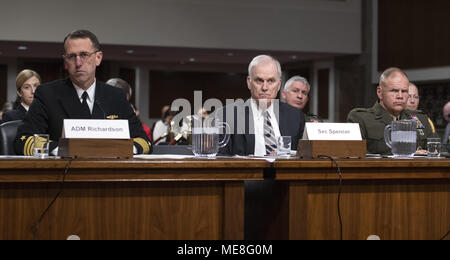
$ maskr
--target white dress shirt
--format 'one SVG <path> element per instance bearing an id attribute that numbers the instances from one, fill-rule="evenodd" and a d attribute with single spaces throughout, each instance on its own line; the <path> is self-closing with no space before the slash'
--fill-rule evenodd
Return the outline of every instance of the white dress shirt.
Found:
<path id="1" fill-rule="evenodd" d="M 162 120 L 159 120 L 155 125 L 153 131 L 153 140 L 155 141 L 165 134 L 167 134 L 169 126 L 165 124 Z M 156 143 L 154 144 L 156 145 L 160 143 L 166 142 L 167 138 L 165 137 L 166 138 L 162 138 Z"/>
<path id="2" fill-rule="evenodd" d="M 254 156 L 266 156 L 266 151 L 264 135 L 264 121 L 265 119 L 264 114 L 266 110 L 260 109 L 255 100 L 251 98 L 251 107 L 253 115 L 254 121 L 255 145 L 255 149 Z M 273 104 L 267 110 L 271 118 L 270 119 L 274 132 L 276 140 L 281 136 L 279 125 L 277 119 L 273 110 Z"/>
<path id="3" fill-rule="evenodd" d="M 21 104 L 24 109 L 28 112 L 29 110 L 29 106 L 22 102 Z"/>
<path id="4" fill-rule="evenodd" d="M 96 83 L 96 79 L 94 82 L 86 91 L 88 95 L 87 99 L 86 100 L 91 113 L 92 115 L 95 99 L 95 95 Z M 74 84 L 75 89 L 82 104 L 83 100 L 82 96 L 85 91 Z"/>

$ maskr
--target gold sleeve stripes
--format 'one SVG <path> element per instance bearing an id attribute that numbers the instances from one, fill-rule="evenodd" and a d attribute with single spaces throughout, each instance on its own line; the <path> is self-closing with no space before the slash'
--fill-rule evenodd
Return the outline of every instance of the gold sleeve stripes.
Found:
<path id="1" fill-rule="evenodd" d="M 24 155 L 27 156 L 33 156 L 34 152 L 33 149 L 36 148 L 43 148 L 47 140 L 43 138 L 39 137 L 37 137 L 38 139 L 36 145 L 35 142 L 35 137 L 33 136 L 28 136 L 30 137 L 26 138 L 24 146 Z"/>
<path id="2" fill-rule="evenodd" d="M 429 117 L 428 119 L 429 123 L 432 129 L 432 133 L 435 134 L 436 132 L 435 127 L 431 119 Z"/>
<path id="3" fill-rule="evenodd" d="M 27 138 L 25 142 L 23 154 L 26 156 L 31 156 L 35 153 L 33 153 L 34 143 L 34 138 L 35 137 L 31 136 Z"/>
<path id="4" fill-rule="evenodd" d="M 142 149 L 142 154 L 148 154 L 150 153 L 151 143 L 147 142 L 145 139 L 141 138 L 134 138 L 133 141 L 142 147 L 143 151 Z"/>

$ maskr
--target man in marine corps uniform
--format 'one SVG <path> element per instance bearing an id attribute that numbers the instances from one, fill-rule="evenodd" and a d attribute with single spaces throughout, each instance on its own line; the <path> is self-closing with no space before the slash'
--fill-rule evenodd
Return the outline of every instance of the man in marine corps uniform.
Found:
<path id="1" fill-rule="evenodd" d="M 359 123 L 363 139 L 367 140 L 367 153 L 374 154 L 392 154 L 391 149 L 386 145 L 384 137 L 384 128 L 393 121 L 402 120 L 413 120 L 417 122 L 417 150 L 426 150 L 427 138 L 432 137 L 436 137 L 436 132 L 432 121 L 421 111 L 406 110 L 406 105 L 408 98 L 409 81 L 405 73 L 397 68 L 389 68 L 381 75 L 379 85 L 377 89 L 377 93 L 379 100 L 372 108 L 358 108 L 354 109 L 349 113 L 347 121 L 354 123 Z"/>

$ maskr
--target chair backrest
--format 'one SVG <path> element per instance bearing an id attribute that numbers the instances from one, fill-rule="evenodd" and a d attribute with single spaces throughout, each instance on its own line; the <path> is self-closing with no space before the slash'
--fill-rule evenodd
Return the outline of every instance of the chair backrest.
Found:
<path id="1" fill-rule="evenodd" d="M 23 120 L 15 120 L 17 121 L 12 121 L 4 123 L 0 125 L 0 155 L 16 155 L 14 147 L 14 141 L 16 137 L 18 127 L 23 124 Z"/>

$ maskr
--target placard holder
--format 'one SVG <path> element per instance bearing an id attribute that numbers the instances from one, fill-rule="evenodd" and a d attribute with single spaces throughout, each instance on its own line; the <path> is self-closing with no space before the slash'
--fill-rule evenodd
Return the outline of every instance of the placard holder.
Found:
<path id="1" fill-rule="evenodd" d="M 73 138 L 71 139 L 61 138 L 59 142 L 58 156 L 65 158 L 80 158 L 93 159 L 116 158 L 126 159 L 133 158 L 133 139 L 77 139 Z"/>
<path id="2" fill-rule="evenodd" d="M 338 158 L 365 158 L 367 149 L 367 140 L 357 141 L 333 141 L 311 140 L 300 140 L 298 145 L 297 156 L 303 157 L 305 159 L 312 159 L 317 158 L 320 156 L 328 156 Z"/>

